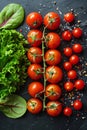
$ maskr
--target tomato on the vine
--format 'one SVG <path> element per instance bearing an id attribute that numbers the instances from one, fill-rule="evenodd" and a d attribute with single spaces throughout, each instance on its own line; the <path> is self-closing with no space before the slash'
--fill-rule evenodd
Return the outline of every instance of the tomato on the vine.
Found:
<path id="1" fill-rule="evenodd" d="M 47 13 L 44 17 L 44 21 L 43 19 L 45 27 L 49 29 L 50 30 L 55 30 L 59 27 L 60 23 L 60 18 L 59 14 L 58 14 L 54 12 L 51 12 Z"/>
<path id="2" fill-rule="evenodd" d="M 35 63 L 40 63 L 42 60 L 42 50 L 40 48 L 36 47 L 30 47 L 28 51 L 27 56 L 30 62 Z"/>
<path id="3" fill-rule="evenodd" d="M 27 39 L 30 45 L 36 47 L 40 46 L 42 41 L 42 35 L 43 35 L 41 31 L 39 30 L 33 29 L 29 31 L 27 35 Z"/>
<path id="4" fill-rule="evenodd" d="M 74 54 L 75 55 L 72 55 L 69 59 L 70 63 L 73 65 L 77 64 L 80 60 L 78 56 Z"/>
<path id="5" fill-rule="evenodd" d="M 62 91 L 60 87 L 56 84 L 50 84 L 46 86 L 45 95 L 46 93 L 47 98 L 53 101 L 54 101 L 60 98 L 60 97 L 62 93 Z"/>
<path id="6" fill-rule="evenodd" d="M 68 30 L 67 30 L 63 32 L 62 35 L 62 39 L 66 41 L 70 41 L 72 37 L 72 33 Z"/>
<path id="7" fill-rule="evenodd" d="M 67 76 L 68 74 L 68 78 L 73 79 L 77 78 L 77 72 L 74 70 L 70 70 L 69 72 L 68 70 Z"/>
<path id="8" fill-rule="evenodd" d="M 61 61 L 61 57 L 62 59 L 61 53 L 57 50 L 53 49 L 49 49 L 45 54 L 45 60 L 48 65 L 56 65 L 60 63 Z"/>
<path id="9" fill-rule="evenodd" d="M 83 90 L 85 86 L 85 82 L 81 79 L 79 79 L 75 81 L 74 85 L 77 90 Z"/>
<path id="10" fill-rule="evenodd" d="M 32 98 L 28 100 L 27 104 L 27 108 L 29 112 L 33 114 L 37 114 L 37 113 L 41 112 L 42 108 L 42 102 L 38 99 L 36 98 Z"/>
<path id="11" fill-rule="evenodd" d="M 69 117 L 70 116 L 72 115 L 72 109 L 69 107 L 65 107 L 63 111 L 64 115 Z"/>
<path id="12" fill-rule="evenodd" d="M 78 43 L 75 43 L 72 47 L 73 51 L 76 53 L 81 53 L 83 49 L 82 45 Z"/>
<path id="13" fill-rule="evenodd" d="M 77 99 L 78 100 L 76 100 L 73 102 L 73 106 L 75 110 L 81 110 L 83 105 L 82 101 L 81 101 Z"/>
<path id="14" fill-rule="evenodd" d="M 56 66 L 48 66 L 46 69 L 46 77 L 47 81 L 49 81 L 51 83 L 57 83 L 62 80 L 63 74 L 62 70 L 58 67 Z"/>
<path id="15" fill-rule="evenodd" d="M 43 19 L 40 13 L 36 12 L 31 12 L 31 13 L 27 15 L 26 20 L 27 25 L 31 27 L 32 28 L 38 28 L 42 23 Z"/>
<path id="16" fill-rule="evenodd" d="M 73 29 L 72 33 L 75 38 L 80 38 L 82 36 L 82 32 L 83 33 L 81 28 L 77 27 Z"/>
<path id="17" fill-rule="evenodd" d="M 65 70 L 68 71 L 72 69 L 72 64 L 70 62 L 66 61 L 66 63 L 65 61 L 63 65 Z"/>
<path id="18" fill-rule="evenodd" d="M 66 91 L 72 91 L 74 87 L 74 84 L 70 81 L 68 81 L 64 83 L 64 87 Z"/>
<path id="19" fill-rule="evenodd" d="M 69 12 L 64 15 L 64 19 L 65 21 L 70 23 L 74 21 L 75 17 L 73 13 L 71 12 Z"/>
<path id="20" fill-rule="evenodd" d="M 31 79 L 36 80 L 40 79 L 42 76 L 42 69 L 41 65 L 37 64 L 31 64 L 28 68 L 28 74 Z"/>
<path id="21" fill-rule="evenodd" d="M 43 93 L 44 88 L 43 84 L 39 82 L 31 82 L 28 86 L 28 91 L 29 95 L 31 95 L 33 97 L 39 97 L 37 96 L 41 95 L 42 91 Z"/>
<path id="22" fill-rule="evenodd" d="M 68 57 L 70 57 L 72 54 L 72 48 L 68 47 L 64 48 L 64 55 Z"/>
<path id="23" fill-rule="evenodd" d="M 49 115 L 54 117 L 60 115 L 62 111 L 62 103 L 58 101 L 51 101 L 47 103 L 47 109 L 46 110 L 48 114 Z"/>
<path id="24" fill-rule="evenodd" d="M 46 36 L 46 41 L 45 39 L 46 45 L 47 47 L 51 49 L 57 49 L 55 48 L 59 47 L 60 43 L 61 39 L 60 41 L 60 37 L 57 33 L 51 32 L 49 32 Z"/>

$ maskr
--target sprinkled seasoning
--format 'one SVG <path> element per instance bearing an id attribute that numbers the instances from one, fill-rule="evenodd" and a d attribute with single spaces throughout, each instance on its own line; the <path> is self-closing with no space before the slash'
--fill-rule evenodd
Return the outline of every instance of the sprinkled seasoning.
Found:
<path id="1" fill-rule="evenodd" d="M 69 105 L 72 109 L 73 107 L 73 103 L 75 99 L 77 99 L 81 100 L 81 99 L 84 95 L 83 96 L 83 91 L 80 92 L 74 88 L 74 90 L 70 92 L 63 91 L 63 92 L 62 96 L 60 100 L 63 104 L 64 106 L 68 106 Z M 83 23 L 82 22 L 81 20 L 74 21 L 76 22 L 74 24 L 66 23 L 63 19 L 63 21 L 60 25 L 59 29 L 60 33 L 59 31 L 60 35 L 62 31 L 67 30 L 67 29 L 71 31 L 72 31 L 73 27 L 74 28 L 76 27 L 74 26 L 79 27 L 79 26 L 84 27 L 87 23 L 87 22 Z M 84 57 L 80 56 L 81 60 L 80 58 L 80 63 L 76 66 L 74 66 L 74 67 L 78 73 L 78 77 L 84 78 L 83 77 L 83 76 L 87 76 L 87 72 L 85 69 L 84 71 L 85 65 L 87 68 L 87 61 L 84 65 L 85 58 L 84 60 Z M 40 5 L 40 8 L 38 9 L 40 13 L 44 10 L 42 9 L 49 8 L 49 11 L 52 7 L 55 8 L 54 10 L 59 13 L 60 17 L 61 16 L 65 14 L 59 9 L 59 6 L 58 6 L 56 1 L 52 1 L 47 5 L 43 5 L 42 3 L 38 4 Z M 73 115 L 71 116 L 75 115 L 74 119 L 75 117 L 75 121 L 76 119 L 78 122 L 79 118 L 83 120 L 86 118 L 85 115 L 85 114 L 87 111 L 86 109 L 84 113 L 81 113 L 73 112 Z M 82 44 L 83 39 L 78 40 L 73 38 L 72 38 L 71 42 L 68 43 L 70 44 L 65 43 L 65 40 L 64 43 L 61 44 L 64 44 L 60 46 L 64 47 L 67 46 L 71 46 L 72 48 L 72 45 L 76 42 L 74 41 L 79 42 L 80 40 L 81 44 Z M 70 10 L 68 6 L 67 8 L 68 10 L 74 13 L 74 14 L 76 18 L 79 14 L 79 12 L 75 11 L 72 7 Z M 69 124 L 69 119 L 68 117 L 65 125 L 68 126 Z M 64 80 L 66 81 L 67 80 L 69 81 L 69 78 L 68 80 L 66 76 L 66 72 L 64 72 L 65 78 Z M 60 86 L 63 86 L 63 83 L 60 83 Z M 53 121 L 53 118 L 50 117 L 50 120 Z M 62 59 L 65 61 L 66 61 L 66 58 Z M 66 130 L 71 130 L 68 128 L 66 128 Z M 87 39 L 84 39 L 85 42 Z M 85 36 L 86 34 L 87 32 L 85 32 Z M 84 14 L 86 13 L 85 11 Z"/>

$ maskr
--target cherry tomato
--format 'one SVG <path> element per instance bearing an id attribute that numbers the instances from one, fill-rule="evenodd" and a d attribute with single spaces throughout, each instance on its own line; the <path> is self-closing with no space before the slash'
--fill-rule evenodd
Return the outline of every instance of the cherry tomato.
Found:
<path id="1" fill-rule="evenodd" d="M 75 70 L 70 70 L 69 72 L 68 70 L 67 76 L 68 74 L 68 78 L 73 79 L 75 79 L 77 76 L 77 74 Z"/>
<path id="2" fill-rule="evenodd" d="M 77 64 L 80 60 L 78 56 L 74 54 L 75 55 L 72 55 L 69 59 L 70 63 L 73 65 Z"/>
<path id="3" fill-rule="evenodd" d="M 51 12 L 47 13 L 44 17 L 44 25 L 50 30 L 55 30 L 59 27 L 60 23 L 60 18 L 59 14 L 58 14 L 54 12 Z"/>
<path id="4" fill-rule="evenodd" d="M 80 38 L 82 35 L 82 29 L 78 27 L 77 27 L 73 29 L 72 33 L 75 38 Z"/>
<path id="5" fill-rule="evenodd" d="M 39 30 L 30 30 L 27 35 L 27 39 L 30 45 L 36 47 L 40 46 L 42 41 L 42 32 Z"/>
<path id="6" fill-rule="evenodd" d="M 64 55 L 68 57 L 70 57 L 72 54 L 72 48 L 68 47 L 64 48 Z"/>
<path id="7" fill-rule="evenodd" d="M 60 37 L 57 33 L 51 32 L 47 34 L 46 37 L 46 46 L 51 49 L 57 49 L 55 48 L 59 47 L 60 43 Z"/>
<path id="8" fill-rule="evenodd" d="M 72 115 L 72 109 L 69 107 L 65 107 L 63 111 L 64 115 L 69 117 L 70 116 Z"/>
<path id="9" fill-rule="evenodd" d="M 42 23 L 43 19 L 40 13 L 36 12 L 31 12 L 31 13 L 27 15 L 26 20 L 27 25 L 31 27 L 32 28 L 38 28 Z"/>
<path id="10" fill-rule="evenodd" d="M 58 101 L 51 101 L 47 103 L 47 110 L 46 108 L 48 115 L 49 115 L 54 117 L 60 115 L 62 111 L 62 104 Z"/>
<path id="11" fill-rule="evenodd" d="M 66 63 L 65 61 L 63 65 L 65 70 L 68 71 L 72 69 L 72 64 L 70 62 L 66 61 Z"/>
<path id="12" fill-rule="evenodd" d="M 51 83 L 57 83 L 62 80 L 63 74 L 62 70 L 58 67 L 56 66 L 50 66 L 46 68 L 46 77 L 47 81 L 49 81 Z"/>
<path id="13" fill-rule="evenodd" d="M 27 108 L 30 113 L 35 114 L 39 113 L 42 109 L 42 103 L 39 99 L 35 98 L 32 98 L 28 100 L 27 104 Z"/>
<path id="14" fill-rule="evenodd" d="M 33 82 L 29 84 L 28 87 L 28 91 L 29 95 L 31 95 L 33 97 L 38 97 L 38 93 L 40 95 L 44 89 L 44 87 L 42 83 L 38 82 Z"/>
<path id="15" fill-rule="evenodd" d="M 45 54 L 45 59 L 47 64 L 50 65 L 56 65 L 60 63 L 61 61 L 61 57 L 62 57 L 60 52 L 57 50 L 51 49 L 53 50 L 48 50 Z"/>
<path id="16" fill-rule="evenodd" d="M 45 91 L 47 98 L 53 101 L 54 101 L 60 98 L 60 97 L 62 93 L 61 89 L 58 85 L 54 84 L 50 84 L 46 87 L 46 91 Z"/>
<path id="17" fill-rule="evenodd" d="M 70 41 L 72 37 L 72 33 L 68 30 L 67 30 L 63 32 L 62 35 L 63 40 L 68 41 Z"/>
<path id="18" fill-rule="evenodd" d="M 64 15 L 64 19 L 65 21 L 70 23 L 74 21 L 75 17 L 73 13 L 71 12 L 69 12 Z"/>
<path id="19" fill-rule="evenodd" d="M 41 65 L 37 64 L 31 64 L 28 68 L 28 74 L 31 79 L 36 80 L 40 79 L 42 76 L 42 69 Z"/>
<path id="20" fill-rule="evenodd" d="M 42 60 L 42 50 L 40 48 L 36 47 L 33 47 L 29 48 L 27 55 L 30 62 L 35 63 L 40 63 Z"/>
<path id="21" fill-rule="evenodd" d="M 81 110 L 83 105 L 81 101 L 77 99 L 77 100 L 74 101 L 73 106 L 75 110 Z"/>
<path id="22" fill-rule="evenodd" d="M 65 90 L 68 91 L 72 91 L 74 87 L 73 83 L 69 81 L 65 83 L 64 86 Z"/>
<path id="23" fill-rule="evenodd" d="M 84 86 L 85 88 L 85 82 L 81 79 L 77 79 L 79 80 L 76 80 L 74 85 L 77 90 L 83 90 Z"/>
<path id="24" fill-rule="evenodd" d="M 78 43 L 77 43 L 73 45 L 72 48 L 75 53 L 81 53 L 83 49 L 82 45 Z"/>

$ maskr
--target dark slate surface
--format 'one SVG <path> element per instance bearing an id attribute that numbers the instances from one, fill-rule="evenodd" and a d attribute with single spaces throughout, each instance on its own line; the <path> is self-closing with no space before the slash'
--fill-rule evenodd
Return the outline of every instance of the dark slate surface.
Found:
<path id="1" fill-rule="evenodd" d="M 36 115 L 31 115 L 31 114 L 27 112 L 24 116 L 18 119 L 10 119 L 6 117 L 1 113 L 0 114 L 0 130 L 49 130 L 87 130 L 87 77 L 83 75 L 81 78 L 82 78 L 85 80 L 86 84 L 85 91 L 81 92 L 80 95 L 83 102 L 84 106 L 83 110 L 79 112 L 74 112 L 72 116 L 70 118 L 64 117 L 66 116 L 60 115 L 59 117 L 53 118 L 49 116 L 45 113 L 43 113 Z M 34 11 L 40 11 L 42 15 L 44 15 L 48 12 L 53 11 L 58 11 L 56 10 L 57 8 L 59 9 L 58 14 L 59 12 L 62 18 L 63 16 L 63 14 L 73 9 L 76 14 L 78 14 L 78 19 L 81 20 L 81 26 L 83 29 L 84 33 L 83 37 L 80 41 L 81 43 L 84 47 L 84 51 L 81 56 L 81 58 L 83 57 L 85 58 L 81 61 L 83 64 L 83 70 L 85 70 L 87 69 L 87 65 L 86 67 L 85 64 L 87 61 L 87 22 L 87 0 L 56 0 L 56 4 L 55 5 L 55 1 L 51 0 L 0 0 L 0 10 L 6 5 L 13 2 L 16 3 L 20 3 L 25 9 L 25 13 L 26 15 L 31 12 Z M 20 91 L 20 94 L 27 100 L 28 100 L 29 96 L 27 93 L 27 84 L 31 81 L 28 79 L 26 84 L 23 90 Z M 28 29 L 27 25 L 24 22 L 19 29 L 23 29 L 23 34 L 26 36 Z"/>

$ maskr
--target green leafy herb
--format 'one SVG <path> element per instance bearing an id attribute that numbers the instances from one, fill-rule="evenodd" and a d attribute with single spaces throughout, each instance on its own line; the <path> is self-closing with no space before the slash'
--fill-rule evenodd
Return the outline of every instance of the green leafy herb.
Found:
<path id="1" fill-rule="evenodd" d="M 29 63 L 28 59 L 27 61 L 26 52 L 27 51 L 24 46 L 24 45 L 28 43 L 27 42 L 21 33 L 20 33 L 15 30 L 7 30 L 3 29 L 5 30 L 0 30 L 0 103 L 2 103 L 5 98 L 16 91 L 17 90 L 19 86 L 23 85 L 27 76 L 27 67 Z"/>
<path id="2" fill-rule="evenodd" d="M 0 104 L 0 108 L 1 110 L 7 117 L 12 118 L 18 118 L 24 115 L 27 109 L 27 105 L 25 99 L 17 95 L 10 95 L 9 97 L 8 95 L 8 100 L 4 103 Z"/>
<path id="3" fill-rule="evenodd" d="M 0 28 L 4 28 L 13 29 L 17 28 L 23 21 L 24 19 L 24 10 L 22 6 L 20 4 L 12 3 L 13 4 L 9 4 L 3 8 L 3 9 L 0 13 Z"/>

